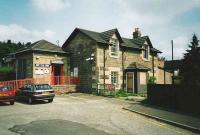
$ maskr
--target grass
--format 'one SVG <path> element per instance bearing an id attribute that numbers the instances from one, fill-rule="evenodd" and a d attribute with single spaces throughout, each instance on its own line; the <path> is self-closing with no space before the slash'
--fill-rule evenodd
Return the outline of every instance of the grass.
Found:
<path id="1" fill-rule="evenodd" d="M 115 97 L 124 97 L 133 96 L 137 96 L 139 94 L 130 93 L 124 92 L 126 91 L 119 90 L 115 95 Z"/>
<path id="2" fill-rule="evenodd" d="M 138 96 L 140 94 L 130 93 L 126 92 L 122 90 L 120 90 L 116 92 L 112 91 L 108 91 L 106 92 L 107 91 L 101 92 L 101 94 L 100 95 L 113 98 L 124 97 L 134 96 Z"/>

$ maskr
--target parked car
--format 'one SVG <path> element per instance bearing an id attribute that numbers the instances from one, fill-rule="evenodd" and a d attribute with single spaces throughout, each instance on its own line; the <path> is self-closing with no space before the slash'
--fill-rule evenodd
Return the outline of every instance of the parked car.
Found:
<path id="1" fill-rule="evenodd" d="M 8 102 L 11 104 L 9 105 L 14 105 L 15 101 L 15 92 L 11 87 L 7 86 L 2 86 L 1 84 L 0 89 L 0 102 Z"/>
<path id="2" fill-rule="evenodd" d="M 39 100 L 48 100 L 49 104 L 51 101 L 52 103 L 55 96 L 54 91 L 50 85 L 48 84 L 27 84 L 22 87 L 16 92 L 16 96 L 17 100 L 24 100 L 28 102 L 30 104 L 32 104 L 34 101 Z"/>

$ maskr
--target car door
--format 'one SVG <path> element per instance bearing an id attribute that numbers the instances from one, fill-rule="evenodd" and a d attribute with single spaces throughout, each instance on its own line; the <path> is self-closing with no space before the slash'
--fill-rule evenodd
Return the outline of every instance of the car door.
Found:
<path id="1" fill-rule="evenodd" d="M 33 92 L 33 85 L 31 84 L 27 84 L 25 90 L 23 90 L 24 99 L 27 100 L 28 100 L 28 98 L 32 96 Z"/>
<path id="2" fill-rule="evenodd" d="M 25 89 L 26 91 L 26 85 L 24 85 L 24 86 L 20 88 L 17 92 L 17 98 L 22 99 L 26 98 L 25 97 L 24 92 Z"/>

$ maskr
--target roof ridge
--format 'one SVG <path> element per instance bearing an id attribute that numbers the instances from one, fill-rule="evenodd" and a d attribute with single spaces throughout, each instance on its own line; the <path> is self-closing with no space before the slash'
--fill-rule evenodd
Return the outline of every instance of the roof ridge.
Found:
<path id="1" fill-rule="evenodd" d="M 107 30 L 100 33 L 103 34 L 107 32 L 114 31 L 118 30 L 116 29 L 118 28 L 114 28 L 109 30 Z"/>
<path id="2" fill-rule="evenodd" d="M 97 33 L 101 33 L 100 32 L 89 30 L 88 29 L 76 28 L 76 29 L 85 31 Z"/>
<path id="3" fill-rule="evenodd" d="M 41 41 L 46 41 L 42 39 L 40 40 L 39 40 L 32 44 L 33 46 L 30 48 L 33 49 L 38 46 Z"/>

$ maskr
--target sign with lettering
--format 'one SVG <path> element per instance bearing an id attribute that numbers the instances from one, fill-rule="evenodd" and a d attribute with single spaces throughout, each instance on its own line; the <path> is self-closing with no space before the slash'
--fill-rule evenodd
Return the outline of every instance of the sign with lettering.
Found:
<path id="1" fill-rule="evenodd" d="M 50 66 L 50 64 L 35 64 L 35 67 L 42 67 L 49 68 Z"/>

